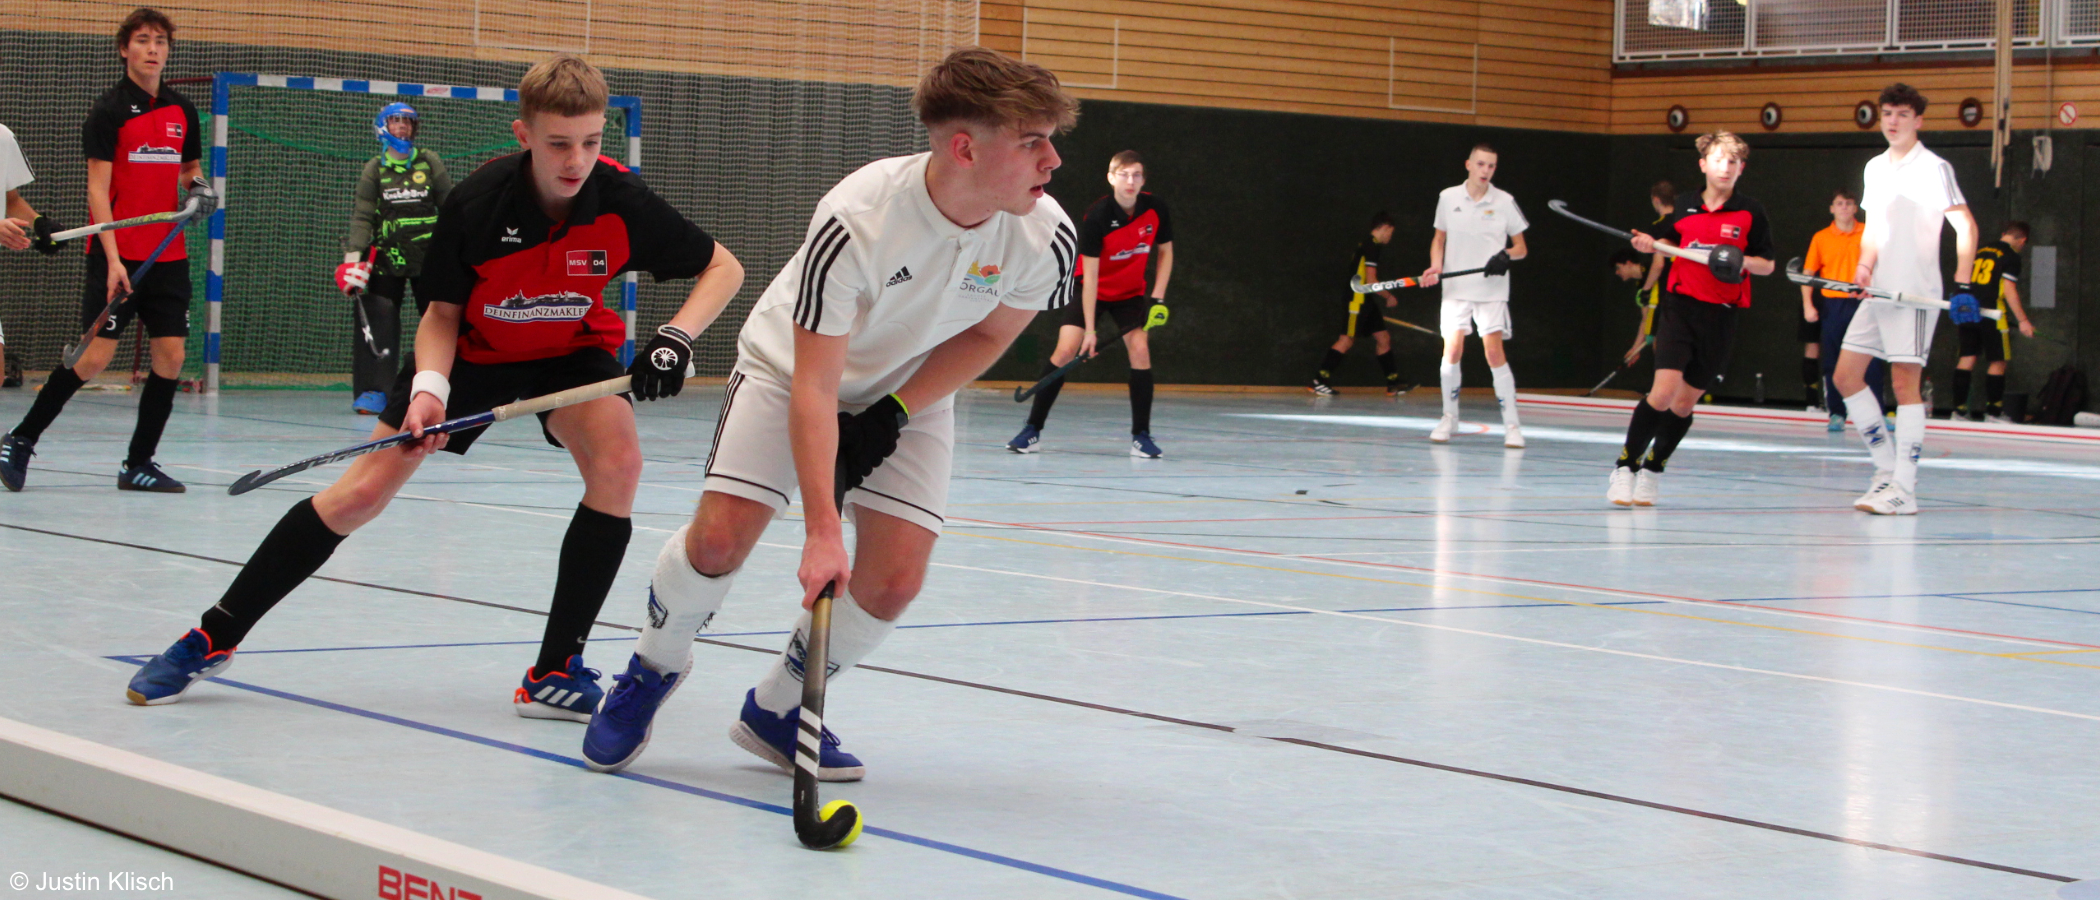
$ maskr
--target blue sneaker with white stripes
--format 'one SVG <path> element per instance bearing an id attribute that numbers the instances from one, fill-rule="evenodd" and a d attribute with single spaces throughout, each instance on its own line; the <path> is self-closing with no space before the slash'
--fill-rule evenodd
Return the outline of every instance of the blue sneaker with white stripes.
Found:
<path id="1" fill-rule="evenodd" d="M 521 717 L 589 722 L 604 693 L 597 683 L 600 672 L 584 667 L 581 655 L 571 655 L 562 671 L 546 673 L 535 678 L 533 668 L 528 668 L 521 685 L 515 692 L 513 701 L 514 711 Z"/>
<path id="2" fill-rule="evenodd" d="M 1032 425 L 1024 425 L 1023 429 L 1005 445 L 1008 450 L 1015 453 L 1024 454 L 1038 452 L 1040 441 L 1040 430 Z"/>
<path id="3" fill-rule="evenodd" d="M 0 485 L 13 492 L 20 492 L 24 486 L 29 459 L 35 452 L 33 443 L 16 437 L 12 431 L 0 436 Z"/>
<path id="4" fill-rule="evenodd" d="M 135 705 L 150 706 L 177 702 L 191 686 L 228 668 L 233 660 L 234 648 L 213 650 L 209 636 L 194 627 L 166 650 L 142 666 L 130 681 L 126 694 L 128 700 Z"/>
<path id="5" fill-rule="evenodd" d="M 160 470 L 156 464 L 150 460 L 142 463 L 126 463 L 118 476 L 117 485 L 119 490 L 167 493 L 186 493 L 186 486 Z"/>
<path id="6" fill-rule="evenodd" d="M 630 658 L 626 672 L 615 676 L 613 689 L 606 694 L 595 715 L 591 717 L 582 745 L 582 752 L 589 767 L 595 771 L 610 773 L 622 770 L 641 754 L 648 744 L 653 728 L 653 717 L 662 705 L 689 676 L 692 666 L 690 656 L 683 670 L 672 674 L 662 674 L 649 667 L 637 654 Z"/>
<path id="7" fill-rule="evenodd" d="M 1134 457 L 1153 459 L 1161 458 L 1162 452 L 1149 433 L 1133 433 L 1130 455 Z"/>
<path id="8" fill-rule="evenodd" d="M 794 771 L 793 757 L 801 710 L 799 706 L 784 715 L 777 715 L 758 706 L 754 690 L 747 692 L 739 721 L 730 729 L 730 737 L 736 745 L 764 759 L 792 775 Z M 821 730 L 818 779 L 825 782 L 846 782 L 862 780 L 866 771 L 860 760 L 840 748 L 840 740 L 827 726 Z"/>

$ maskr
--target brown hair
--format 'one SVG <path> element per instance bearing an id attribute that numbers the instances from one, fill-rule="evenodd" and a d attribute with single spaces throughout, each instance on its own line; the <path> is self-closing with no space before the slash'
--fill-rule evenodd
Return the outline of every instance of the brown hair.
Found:
<path id="1" fill-rule="evenodd" d="M 2017 220 L 2007 222 L 2000 234 L 2012 234 L 2023 240 L 2030 239 L 2030 230 L 2027 222 Z"/>
<path id="2" fill-rule="evenodd" d="M 1112 157 L 1109 163 L 1109 171 L 1114 172 L 1132 165 L 1143 166 L 1144 162 L 1139 153 L 1134 150 L 1125 150 L 1119 152 Z"/>
<path id="3" fill-rule="evenodd" d="M 1481 142 L 1476 144 L 1469 150 L 1468 157 L 1473 153 L 1478 152 L 1484 152 L 1499 156 L 1499 152 L 1490 144 L 1486 142 Z"/>
<path id="4" fill-rule="evenodd" d="M 536 113 L 544 112 L 563 117 L 577 116 L 604 112 L 607 107 L 609 89 L 601 72 L 578 56 L 568 53 L 558 53 L 535 65 L 521 78 L 518 89 L 519 118 L 528 119 Z"/>
<path id="5" fill-rule="evenodd" d="M 1674 203 L 1678 192 L 1675 186 L 1671 181 L 1664 179 L 1656 182 L 1651 186 L 1649 194 L 1651 199 L 1661 200 L 1667 203 Z"/>
<path id="6" fill-rule="evenodd" d="M 1859 197 L 1857 192 L 1849 188 L 1838 188 L 1833 192 L 1832 197 L 1833 200 L 1840 198 L 1846 199 L 1857 206 L 1859 202 Z"/>
<path id="7" fill-rule="evenodd" d="M 1746 161 L 1750 152 L 1749 145 L 1734 133 L 1723 130 L 1717 130 L 1700 136 L 1695 142 L 1695 147 L 1703 160 L 1714 148 L 1720 148 L 1732 159 L 1739 161 Z"/>
<path id="8" fill-rule="evenodd" d="M 1060 133 L 1076 124 L 1079 101 L 1064 90 L 1056 76 L 1044 67 L 1014 59 L 982 47 L 964 47 L 951 52 L 916 84 L 911 103 L 921 122 L 928 128 L 957 121 L 1001 128 L 1049 120 Z"/>
<path id="9" fill-rule="evenodd" d="M 120 50 L 127 46 L 134 33 L 143 28 L 149 27 L 156 28 L 163 32 L 172 44 L 176 26 L 169 17 L 155 9 L 143 7 L 134 10 L 121 21 L 116 36 L 116 46 Z"/>
<path id="10" fill-rule="evenodd" d="M 1915 114 L 1921 116 L 1925 114 L 1927 107 L 1927 100 L 1917 89 L 1905 83 L 1898 82 L 1890 85 L 1880 93 L 1877 103 L 1881 106 L 1909 106 Z"/>

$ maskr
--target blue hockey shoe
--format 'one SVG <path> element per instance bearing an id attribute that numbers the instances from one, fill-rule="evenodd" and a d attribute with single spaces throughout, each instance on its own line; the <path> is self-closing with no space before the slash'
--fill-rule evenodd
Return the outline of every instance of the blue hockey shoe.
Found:
<path id="1" fill-rule="evenodd" d="M 1161 458 L 1162 451 L 1153 440 L 1149 433 L 1133 433 L 1130 453 L 1132 457 L 1154 459 Z"/>
<path id="2" fill-rule="evenodd" d="M 535 679 L 532 668 L 525 673 L 522 685 L 516 690 L 513 700 L 514 711 L 521 717 L 589 722 L 604 693 L 597 683 L 600 672 L 584 667 L 581 655 L 571 655 L 562 671 L 549 672 Z"/>
<path id="3" fill-rule="evenodd" d="M 748 691 L 739 720 L 730 730 L 730 737 L 736 745 L 766 760 L 792 775 L 794 771 L 793 755 L 801 711 L 799 707 L 782 716 L 772 713 L 757 705 L 754 691 Z M 825 782 L 845 782 L 861 780 L 866 772 L 858 758 L 840 749 L 840 739 L 826 726 L 822 729 L 818 778 Z"/>
<path id="4" fill-rule="evenodd" d="M 209 636 L 194 627 L 166 650 L 142 666 L 130 681 L 126 694 L 131 703 L 144 706 L 166 704 L 179 701 L 184 693 L 195 683 L 225 670 L 233 662 L 234 649 L 213 650 Z"/>
<path id="5" fill-rule="evenodd" d="M 1023 454 L 1038 452 L 1040 441 L 1040 432 L 1034 425 L 1024 425 L 1023 429 L 1011 440 L 1005 446 L 1010 452 Z"/>
<path id="6" fill-rule="evenodd" d="M 634 654 L 625 673 L 614 676 L 614 685 L 591 718 L 582 745 L 582 751 L 589 767 L 595 771 L 610 773 L 622 770 L 639 756 L 648 744 L 653 728 L 653 718 L 661 706 L 689 676 L 692 666 L 690 658 L 682 671 L 667 675 L 658 673 Z"/>
<path id="7" fill-rule="evenodd" d="M 0 436 L 0 485 L 13 492 L 18 492 L 23 489 L 29 460 L 34 454 L 34 443 L 18 438 L 10 432 Z"/>
<path id="8" fill-rule="evenodd" d="M 360 415 L 377 415 L 385 410 L 388 400 L 387 394 L 377 391 L 367 391 L 358 395 L 353 401 L 353 411 Z"/>

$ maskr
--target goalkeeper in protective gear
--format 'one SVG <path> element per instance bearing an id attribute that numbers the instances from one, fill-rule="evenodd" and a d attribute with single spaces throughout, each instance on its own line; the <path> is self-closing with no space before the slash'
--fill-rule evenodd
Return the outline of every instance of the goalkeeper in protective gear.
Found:
<path id="1" fill-rule="evenodd" d="M 354 408 L 359 414 L 376 415 L 384 408 L 398 371 L 413 371 L 412 357 L 394 360 L 401 343 L 401 304 L 410 285 L 420 279 L 423 257 L 436 223 L 438 210 L 453 186 L 443 161 L 436 153 L 416 145 L 420 115 L 409 104 L 396 102 L 384 106 L 373 119 L 374 132 L 384 149 L 366 163 L 358 183 L 350 230 L 344 242 L 344 258 L 336 273 L 336 287 L 361 306 L 362 316 L 352 317 L 367 334 L 352 334 Z M 415 292 L 419 316 L 426 303 L 419 285 Z"/>

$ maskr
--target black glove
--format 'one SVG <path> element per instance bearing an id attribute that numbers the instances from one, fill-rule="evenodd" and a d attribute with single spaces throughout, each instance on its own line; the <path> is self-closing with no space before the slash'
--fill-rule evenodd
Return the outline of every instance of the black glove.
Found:
<path id="1" fill-rule="evenodd" d="M 894 394 L 889 394 L 858 414 L 839 413 L 838 467 L 845 480 L 834 488 L 841 494 L 857 486 L 896 450 L 901 431 L 909 419 L 908 410 Z"/>
<path id="2" fill-rule="evenodd" d="M 628 369 L 631 379 L 631 392 L 636 399 L 647 401 L 674 396 L 681 391 L 690 360 L 693 338 L 674 326 L 667 324 L 658 329 L 656 336 L 635 356 Z"/>
<path id="3" fill-rule="evenodd" d="M 1483 274 L 1487 276 L 1498 276 L 1505 275 L 1510 269 L 1513 262 L 1506 249 L 1495 253 L 1485 264 Z"/>
<path id="4" fill-rule="evenodd" d="M 32 227 L 34 235 L 31 248 L 45 255 L 55 255 L 64 243 L 52 240 L 51 235 L 65 229 L 49 216 L 40 214 L 33 220 Z"/>
<path id="5" fill-rule="evenodd" d="M 1715 246 L 1709 249 L 1708 267 L 1716 280 L 1725 284 L 1736 284 L 1744 281 L 1744 256 L 1741 248 L 1726 244 Z"/>

